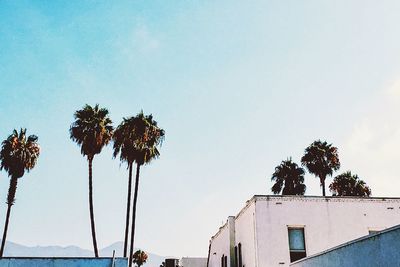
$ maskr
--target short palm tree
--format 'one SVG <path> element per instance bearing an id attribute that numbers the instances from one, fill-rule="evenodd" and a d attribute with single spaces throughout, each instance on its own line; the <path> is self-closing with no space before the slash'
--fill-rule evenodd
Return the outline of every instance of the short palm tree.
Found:
<path id="1" fill-rule="evenodd" d="M 17 187 L 18 179 L 22 177 L 26 171 L 28 172 L 35 167 L 38 158 L 40 153 L 40 148 L 38 142 L 37 144 L 38 137 L 34 135 L 26 136 L 26 129 L 21 129 L 20 131 L 14 130 L 12 134 L 7 139 L 3 141 L 0 153 L 0 169 L 4 169 L 8 174 L 10 178 L 10 185 L 8 190 L 7 203 L 7 211 L 3 235 L 0 252 L 0 257 L 4 256 L 3 255 L 9 222 L 10 216 L 11 208 L 15 201 L 15 196 Z"/>
<path id="2" fill-rule="evenodd" d="M 333 196 L 352 196 L 369 197 L 371 194 L 371 190 L 366 184 L 363 180 L 359 179 L 358 175 L 354 175 L 349 171 L 346 172 L 335 177 L 333 181 L 329 186 L 330 191 L 332 192 Z"/>
<path id="3" fill-rule="evenodd" d="M 142 266 L 147 261 L 148 257 L 148 256 L 145 252 L 141 250 L 137 250 L 133 255 L 133 260 L 132 260 L 137 266 L 138 267 Z"/>
<path id="4" fill-rule="evenodd" d="M 129 259 L 129 266 L 132 267 L 132 261 L 134 245 L 136 214 L 137 201 L 139 184 L 140 169 L 142 165 L 149 163 L 160 155 L 158 148 L 161 144 L 164 138 L 165 133 L 164 130 L 158 127 L 156 122 L 151 115 L 144 115 L 142 111 L 134 117 L 126 118 L 125 117 L 122 123 L 118 126 L 114 139 L 114 158 L 120 153 L 120 159 L 128 163 L 128 166 L 130 170 L 128 186 L 127 217 L 129 216 L 131 187 L 131 168 L 133 163 L 136 162 L 136 174 L 134 194 L 132 216 L 131 234 Z M 126 219 L 126 226 L 129 225 L 129 219 Z M 125 238 L 127 235 L 127 229 L 125 229 Z M 127 247 L 127 242 L 124 243 Z"/>
<path id="5" fill-rule="evenodd" d="M 272 175 L 271 180 L 276 182 L 271 189 L 274 194 L 280 194 L 282 191 L 282 195 L 304 195 L 306 190 L 306 186 L 304 183 L 304 170 L 295 163 L 294 163 L 291 158 L 283 161 L 280 165 L 275 168 L 275 172 Z"/>
<path id="6" fill-rule="evenodd" d="M 325 180 L 327 176 L 332 176 L 333 171 L 337 171 L 340 167 L 340 163 L 338 155 L 337 148 L 325 142 L 319 140 L 313 142 L 310 146 L 305 149 L 305 153 L 301 160 L 303 166 L 305 166 L 308 170 L 311 173 L 318 177 L 319 177 L 323 195 L 324 196 L 326 195 L 325 190 Z"/>
<path id="7" fill-rule="evenodd" d="M 81 154 L 86 157 L 87 157 L 89 170 L 89 206 L 92 238 L 95 257 L 98 257 L 98 252 L 95 227 L 95 221 L 93 207 L 92 178 L 92 163 L 95 155 L 99 154 L 104 146 L 108 144 L 112 137 L 113 129 L 112 122 L 108 115 L 109 113 L 107 109 L 101 108 L 96 104 L 95 106 L 85 105 L 82 109 L 75 112 L 74 116 L 75 120 L 70 127 L 70 138 L 81 147 Z"/>

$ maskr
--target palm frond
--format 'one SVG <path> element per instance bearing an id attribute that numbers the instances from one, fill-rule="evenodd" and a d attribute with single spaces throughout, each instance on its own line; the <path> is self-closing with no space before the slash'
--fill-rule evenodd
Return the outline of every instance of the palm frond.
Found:
<path id="1" fill-rule="evenodd" d="M 115 158 L 119 155 L 122 162 L 132 163 L 135 162 L 141 165 L 149 163 L 160 155 L 158 148 L 162 144 L 165 134 L 164 130 L 158 127 L 156 121 L 154 121 L 152 115 L 144 115 L 142 111 L 134 117 L 124 118 L 120 125 L 115 130 L 113 138 L 114 143 L 113 148 L 113 157 Z"/>
<path id="2" fill-rule="evenodd" d="M 282 192 L 283 195 L 304 195 L 306 188 L 304 184 L 304 173 L 305 175 L 304 169 L 300 167 L 289 158 L 289 159 L 282 161 L 280 165 L 275 168 L 275 171 L 272 175 L 271 180 L 275 182 L 271 189 L 274 194 L 279 194 Z"/>
<path id="3" fill-rule="evenodd" d="M 358 175 L 353 175 L 350 170 L 346 172 L 341 174 L 335 177 L 333 181 L 329 186 L 330 190 L 334 196 L 356 196 L 367 197 L 371 195 L 371 189 L 367 186 L 365 182 L 358 177 Z"/>
<path id="4" fill-rule="evenodd" d="M 8 172 L 9 176 L 18 178 L 23 176 L 25 171 L 29 171 L 35 167 L 38 158 L 40 154 L 40 147 L 38 143 L 38 137 L 34 135 L 26 136 L 26 129 L 21 128 L 19 132 L 17 130 L 13 130 L 13 133 L 5 140 L 2 143 L 0 154 L 0 169 L 3 169 Z"/>
<path id="5" fill-rule="evenodd" d="M 75 120 L 72 124 L 70 128 L 70 138 L 79 145 L 81 146 L 81 153 L 86 156 L 91 157 L 101 152 L 102 148 L 108 144 L 112 138 L 113 130 L 112 122 L 108 115 L 109 113 L 107 109 L 103 108 L 99 108 L 99 105 L 97 104 L 93 107 L 87 104 L 82 109 L 75 112 L 74 116 Z"/>
<path id="6" fill-rule="evenodd" d="M 307 168 L 309 172 L 319 177 L 325 177 L 333 175 L 333 171 L 337 171 L 340 167 L 340 163 L 337 148 L 332 146 L 332 144 L 329 144 L 325 141 L 318 140 L 313 142 L 310 146 L 305 149 L 305 153 L 301 160 L 303 166 Z"/>

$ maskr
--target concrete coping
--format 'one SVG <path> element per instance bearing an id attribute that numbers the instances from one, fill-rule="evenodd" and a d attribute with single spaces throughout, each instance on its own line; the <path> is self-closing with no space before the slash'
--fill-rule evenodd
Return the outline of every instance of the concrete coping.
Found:
<path id="1" fill-rule="evenodd" d="M 72 257 L 74 256 L 68 257 L 60 257 L 54 256 L 56 257 L 50 257 L 30 256 L 6 256 L 1 258 L 2 259 L 65 259 L 69 260 L 74 259 L 80 260 L 79 259 L 87 260 L 85 259 L 90 260 L 97 259 L 102 260 L 111 259 L 109 260 L 116 259 L 129 259 L 126 257 L 96 257 Z"/>

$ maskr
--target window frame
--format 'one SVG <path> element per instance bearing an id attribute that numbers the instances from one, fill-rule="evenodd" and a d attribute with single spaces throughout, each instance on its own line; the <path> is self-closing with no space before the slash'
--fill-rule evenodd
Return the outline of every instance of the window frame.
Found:
<path id="1" fill-rule="evenodd" d="M 238 264 L 236 264 L 240 267 L 243 267 L 242 252 L 242 245 L 239 241 L 238 246 Z"/>
<path id="2" fill-rule="evenodd" d="M 306 229 L 305 225 L 287 225 L 287 230 L 288 242 L 290 261 L 291 263 L 301 259 L 307 257 L 307 253 L 308 249 L 307 250 L 306 233 Z M 302 230 L 303 240 L 303 244 L 304 250 L 292 250 L 291 247 L 290 230 Z M 300 256 L 298 255 L 299 253 L 300 255 Z"/>
<path id="3" fill-rule="evenodd" d="M 235 256 L 235 260 L 234 265 L 235 267 L 239 267 L 238 258 L 238 246 L 235 246 L 234 250 Z"/>

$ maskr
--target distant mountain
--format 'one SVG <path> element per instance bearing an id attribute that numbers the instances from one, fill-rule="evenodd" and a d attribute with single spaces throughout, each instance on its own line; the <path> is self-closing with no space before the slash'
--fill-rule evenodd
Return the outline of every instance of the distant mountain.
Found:
<path id="1" fill-rule="evenodd" d="M 83 249 L 77 246 L 68 246 L 64 247 L 60 246 L 38 246 L 30 247 L 7 241 L 6 244 L 4 254 L 5 257 L 93 257 L 93 252 L 89 250 Z M 123 242 L 116 242 L 104 248 L 99 251 L 100 256 L 105 257 L 112 257 L 114 249 L 116 257 L 121 257 L 123 253 Z M 145 250 L 149 257 L 147 263 L 142 267 L 159 267 L 162 262 L 166 258 L 149 252 Z"/>

